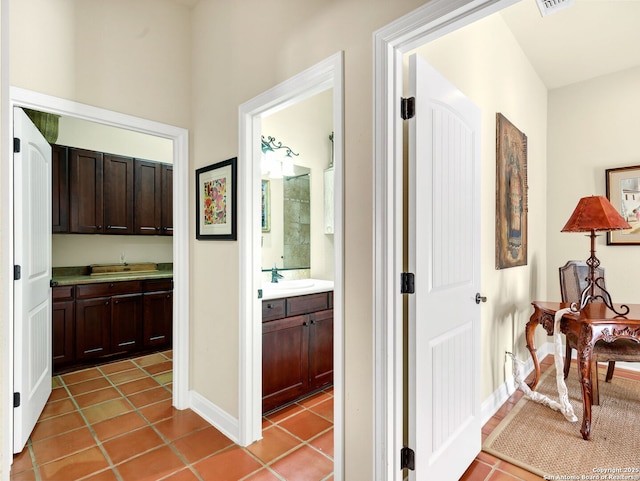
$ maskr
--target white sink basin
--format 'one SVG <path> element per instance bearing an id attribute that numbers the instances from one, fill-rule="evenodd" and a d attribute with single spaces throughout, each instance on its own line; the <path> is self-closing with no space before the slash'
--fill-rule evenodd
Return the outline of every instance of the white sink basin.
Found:
<path id="1" fill-rule="evenodd" d="M 262 283 L 262 299 L 264 300 L 281 298 L 324 292 L 333 290 L 334 286 L 334 282 L 330 281 L 310 278 L 312 279 L 286 280 L 281 280 L 277 283 Z"/>
<path id="2" fill-rule="evenodd" d="M 270 283 L 263 287 L 266 289 L 281 290 L 293 290 L 300 289 L 309 288 L 314 286 L 314 281 L 310 279 L 301 279 L 299 280 L 290 280 L 282 281 L 282 280 L 277 283 Z"/>

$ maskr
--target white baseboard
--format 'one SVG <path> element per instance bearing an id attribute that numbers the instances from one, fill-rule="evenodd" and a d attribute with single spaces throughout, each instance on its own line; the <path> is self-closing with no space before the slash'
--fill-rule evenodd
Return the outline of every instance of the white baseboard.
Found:
<path id="1" fill-rule="evenodd" d="M 516 388 L 513 377 L 509 377 L 488 398 L 484 400 L 481 407 L 482 425 L 492 418 L 493 416 L 513 393 L 515 392 Z M 552 342 L 548 342 L 538 348 L 537 349 L 538 360 L 543 360 L 548 354 L 552 354 L 554 346 Z M 534 369 L 532 358 L 527 353 L 527 358 L 524 362 L 524 372 L 526 378 Z"/>
<path id="2" fill-rule="evenodd" d="M 233 417 L 195 391 L 189 391 L 190 404 L 190 408 L 235 443 L 239 445 L 239 420 Z"/>

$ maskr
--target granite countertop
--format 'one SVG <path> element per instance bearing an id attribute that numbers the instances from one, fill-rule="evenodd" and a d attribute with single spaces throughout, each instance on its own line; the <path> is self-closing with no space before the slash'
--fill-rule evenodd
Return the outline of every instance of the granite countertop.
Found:
<path id="1" fill-rule="evenodd" d="M 89 266 L 71 267 L 58 267 L 52 269 L 52 274 L 53 286 L 60 286 L 97 283 L 110 282 L 115 282 L 139 280 L 173 278 L 173 263 L 165 263 L 163 264 L 158 264 L 158 270 L 154 271 L 129 272 L 111 273 L 107 274 L 91 275 Z"/>

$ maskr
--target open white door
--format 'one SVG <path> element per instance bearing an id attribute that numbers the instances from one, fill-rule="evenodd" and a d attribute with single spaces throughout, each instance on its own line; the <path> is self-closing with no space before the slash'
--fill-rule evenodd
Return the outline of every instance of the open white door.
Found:
<path id="1" fill-rule="evenodd" d="M 475 299 L 480 287 L 480 141 L 481 114 L 479 109 L 451 84 L 421 58 L 414 55 L 410 57 L 410 96 L 415 97 L 415 115 L 409 122 L 409 267 L 415 275 L 415 294 L 409 296 L 409 447 L 415 451 L 415 471 L 410 471 L 410 480 L 457 481 L 481 449 L 480 388 L 480 309 Z"/>
<path id="2" fill-rule="evenodd" d="M 52 309 L 50 284 L 52 263 L 51 256 L 51 147 L 21 108 L 14 108 L 14 138 L 19 140 L 19 147 L 14 155 L 14 207 L 15 246 L 14 263 L 16 267 L 16 279 L 14 285 L 15 304 L 14 321 L 14 386 L 15 406 L 13 416 L 14 437 L 13 446 L 14 453 L 21 452 L 46 403 L 51 391 L 52 363 L 52 330 L 51 325 Z"/>

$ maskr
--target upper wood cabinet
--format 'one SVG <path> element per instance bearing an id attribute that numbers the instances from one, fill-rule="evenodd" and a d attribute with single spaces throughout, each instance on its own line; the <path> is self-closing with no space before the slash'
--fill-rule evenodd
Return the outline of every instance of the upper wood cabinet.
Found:
<path id="1" fill-rule="evenodd" d="M 52 232 L 57 233 L 65 233 L 69 232 L 69 171 L 68 150 L 65 146 L 52 145 Z"/>
<path id="2" fill-rule="evenodd" d="M 165 235 L 173 235 L 172 175 L 173 165 L 68 147 L 53 145 L 52 197 L 53 233 Z"/>
<path id="3" fill-rule="evenodd" d="M 108 234 L 134 234 L 134 163 L 132 158 L 104 154 L 103 192 L 104 196 L 104 221 L 105 227 L 104 232 Z"/>
<path id="4" fill-rule="evenodd" d="M 103 154 L 98 152 L 72 148 L 69 151 L 70 181 L 70 233 L 104 233 L 103 160 Z"/>
<path id="5" fill-rule="evenodd" d="M 172 170 L 172 165 L 164 164 L 135 158 L 135 233 L 143 235 L 173 235 L 173 215 L 172 192 L 173 187 Z"/>

